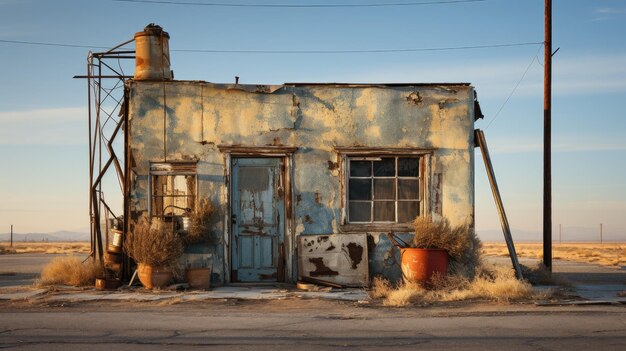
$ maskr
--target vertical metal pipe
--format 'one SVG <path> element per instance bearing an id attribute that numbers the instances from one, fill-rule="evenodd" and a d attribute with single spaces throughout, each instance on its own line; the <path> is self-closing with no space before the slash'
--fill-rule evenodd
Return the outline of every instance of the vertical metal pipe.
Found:
<path id="1" fill-rule="evenodd" d="M 125 242 L 126 238 L 129 234 L 130 228 L 130 202 L 129 198 L 130 194 L 130 149 L 129 145 L 130 139 L 130 127 L 128 121 L 128 117 L 130 105 L 129 91 L 127 85 L 124 83 L 124 101 L 125 107 L 123 115 L 124 149 L 124 158 L 123 162 L 124 168 L 124 181 L 123 214 L 123 242 Z M 122 279 L 126 279 L 130 274 L 130 260 L 125 249 L 123 249 L 124 256 L 123 260 Z"/>
<path id="2" fill-rule="evenodd" d="M 93 142 L 97 142 L 98 156 L 98 171 L 100 175 L 102 172 L 102 131 L 100 115 L 101 111 L 102 75 L 102 59 L 98 58 L 98 83 L 97 98 L 96 125 L 94 126 L 98 131 L 96 140 Z M 101 183 L 98 181 L 98 189 L 93 188 L 92 191 L 97 193 L 96 198 L 98 203 L 94 203 L 94 210 L 96 214 L 94 219 L 96 230 L 97 253 L 99 261 L 103 262 L 103 256 L 102 233 L 100 224 L 101 218 L 100 204 L 101 202 Z"/>
<path id="3" fill-rule="evenodd" d="M 92 190 L 93 182 L 93 167 L 94 163 L 92 155 L 93 144 L 92 137 L 92 115 L 91 94 L 93 70 L 93 57 L 90 51 L 88 55 L 87 76 L 87 80 L 88 84 L 87 88 L 88 92 L 88 119 L 89 155 L 88 154 L 89 160 L 89 209 L 90 236 L 91 256 L 95 259 L 95 231 L 93 225 L 93 194 Z"/>
<path id="4" fill-rule="evenodd" d="M 10 239 L 10 247 L 13 247 L 13 226 L 11 223 Z"/>
<path id="5" fill-rule="evenodd" d="M 552 0 L 545 0 L 545 33 L 544 56 L 544 155 L 543 212 L 543 262 L 546 268 L 550 271 L 552 270 L 552 197 L 551 174 L 551 102 L 552 60 Z"/>

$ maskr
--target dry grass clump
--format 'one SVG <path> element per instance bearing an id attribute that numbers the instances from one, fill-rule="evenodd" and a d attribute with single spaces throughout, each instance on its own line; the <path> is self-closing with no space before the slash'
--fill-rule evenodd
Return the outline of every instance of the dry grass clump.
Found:
<path id="1" fill-rule="evenodd" d="M 205 242 L 211 240 L 211 227 L 213 216 L 216 210 L 212 203 L 207 199 L 203 199 L 198 205 L 197 209 L 191 213 L 189 217 L 190 221 L 189 227 L 186 235 L 184 238 L 185 243 L 190 244 Z"/>
<path id="2" fill-rule="evenodd" d="M 453 275 L 458 274 L 471 278 L 474 274 L 476 269 L 480 264 L 480 257 L 482 245 L 480 240 L 473 229 L 469 224 L 465 224 L 456 226 L 451 226 L 447 220 L 433 220 L 430 216 L 418 217 L 414 222 L 415 235 L 411 244 L 416 248 L 443 249 L 447 251 L 450 259 L 448 272 Z"/>
<path id="3" fill-rule="evenodd" d="M 2 245 L 0 245 L 0 254 L 12 254 L 16 253 L 16 251 L 15 249 L 10 247 L 6 247 Z"/>
<path id="4" fill-rule="evenodd" d="M 383 306 L 400 307 L 423 303 L 447 302 L 469 300 L 484 300 L 502 302 L 525 300 L 540 298 L 534 292 L 529 282 L 517 280 L 512 268 L 501 266 L 479 266 L 475 276 L 472 280 L 460 274 L 449 275 L 445 277 L 435 275 L 431 281 L 432 289 L 425 289 L 417 283 L 403 282 L 395 286 L 385 279 L 377 277 L 373 281 L 370 296 L 374 298 L 383 298 Z"/>
<path id="5" fill-rule="evenodd" d="M 543 262 L 539 261 L 535 265 L 529 266 L 524 265 L 520 265 L 525 279 L 529 281 L 533 285 L 552 285 L 569 286 L 572 284 L 565 280 L 558 277 L 555 277 L 549 269 L 547 269 Z"/>
<path id="6" fill-rule="evenodd" d="M 174 266 L 178 258 L 182 255 L 184 248 L 181 238 L 173 231 L 172 227 L 160 221 L 156 220 L 152 223 L 143 216 L 139 221 L 136 222 L 133 229 L 124 242 L 124 248 L 127 254 L 137 262 L 157 266 Z"/>
<path id="7" fill-rule="evenodd" d="M 56 257 L 49 263 L 43 267 L 40 278 L 35 285 L 41 286 L 60 285 L 85 286 L 93 286 L 97 276 L 102 274 L 103 269 L 100 263 L 89 260 L 82 262 L 79 258 L 72 256 L 67 256 L 63 257 Z"/>
<path id="8" fill-rule="evenodd" d="M 467 236 L 468 226 L 458 226 L 452 227 L 447 220 L 434 220 L 428 216 L 426 217 L 417 217 L 414 222 L 415 234 L 412 243 L 412 247 L 418 248 L 435 249 L 442 249 L 446 250 L 451 258 L 456 258 L 461 256 L 466 250 L 469 245 Z"/>
<path id="9" fill-rule="evenodd" d="M 406 282 L 399 285 L 394 289 L 389 290 L 387 295 L 384 297 L 383 304 L 384 306 L 397 307 L 402 307 L 417 303 L 422 302 L 425 295 L 426 290 L 416 283 L 410 282 Z"/>

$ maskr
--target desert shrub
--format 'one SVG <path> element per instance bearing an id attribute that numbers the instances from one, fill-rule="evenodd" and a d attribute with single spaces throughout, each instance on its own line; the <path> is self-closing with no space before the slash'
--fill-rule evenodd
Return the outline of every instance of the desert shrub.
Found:
<path id="1" fill-rule="evenodd" d="M 426 217 L 419 217 L 413 222 L 415 233 L 411 246 L 416 248 L 443 249 L 447 251 L 450 258 L 449 269 L 449 274 L 454 275 L 459 274 L 469 278 L 473 277 L 476 269 L 480 264 L 480 258 L 482 243 L 469 223 L 452 227 L 446 219 L 434 220 L 428 216 Z"/>
<path id="2" fill-rule="evenodd" d="M 418 303 L 423 300 L 425 289 L 420 286 L 419 284 L 411 282 L 404 282 L 399 284 L 393 289 L 389 290 L 383 301 L 384 306 L 396 307 L 400 307 L 407 306 L 413 304 Z"/>
<path id="3" fill-rule="evenodd" d="M 371 285 L 370 296 L 374 298 L 383 298 L 387 296 L 393 288 L 391 283 L 385 277 L 377 276 L 372 279 Z"/>
<path id="4" fill-rule="evenodd" d="M 540 261 L 533 265 L 527 266 L 522 264 L 521 267 L 523 275 L 532 285 L 552 285 L 569 286 L 572 284 L 566 280 L 565 280 L 560 277 L 553 275 L 551 271 Z"/>
<path id="5" fill-rule="evenodd" d="M 203 199 L 198 205 L 195 211 L 191 212 L 189 217 L 190 221 L 189 227 L 187 233 L 184 237 L 185 244 L 191 244 L 211 241 L 213 239 L 211 231 L 211 227 L 216 208 L 208 199 Z"/>
<path id="6" fill-rule="evenodd" d="M 16 253 L 16 251 L 15 249 L 10 247 L 6 247 L 2 245 L 0 245 L 0 254 L 11 254 Z"/>
<path id="7" fill-rule="evenodd" d="M 72 256 L 65 256 L 55 258 L 43 268 L 41 273 L 40 278 L 36 284 L 40 286 L 59 285 L 85 286 L 94 285 L 96 277 L 102 274 L 103 269 L 101 264 L 90 259 L 82 263 L 79 258 Z"/>
<path id="8" fill-rule="evenodd" d="M 460 274 L 454 274 L 445 276 L 435 275 L 431 281 L 431 289 L 425 289 L 417 283 L 411 283 L 401 282 L 394 286 L 383 278 L 374 278 L 370 294 L 371 298 L 381 298 L 384 306 L 397 307 L 419 304 L 468 300 L 485 300 L 501 302 L 515 301 L 542 298 L 546 296 L 535 294 L 530 284 L 526 281 L 521 281 L 517 279 L 512 268 L 501 266 L 479 266 L 474 278 L 470 279 Z"/>
<path id="9" fill-rule="evenodd" d="M 143 216 L 134 224 L 133 229 L 124 242 L 124 248 L 127 254 L 137 262 L 157 266 L 174 266 L 178 258 L 182 255 L 184 248 L 181 238 L 174 231 L 172 227 L 161 221 L 156 220 L 152 223 Z"/>
<path id="10" fill-rule="evenodd" d="M 470 285 L 470 289 L 476 296 L 496 301 L 505 301 L 518 300 L 532 298 L 534 295 L 532 287 L 528 281 L 517 279 L 513 267 L 494 265 L 490 266 L 481 266 L 474 279 Z"/>
<path id="11" fill-rule="evenodd" d="M 451 258 L 459 258 L 466 250 L 469 245 L 467 236 L 468 226 L 458 226 L 452 227 L 446 219 L 434 220 L 428 216 L 426 217 L 417 217 L 414 222 L 415 234 L 411 245 L 416 248 L 438 249 L 442 249 L 446 250 Z"/>

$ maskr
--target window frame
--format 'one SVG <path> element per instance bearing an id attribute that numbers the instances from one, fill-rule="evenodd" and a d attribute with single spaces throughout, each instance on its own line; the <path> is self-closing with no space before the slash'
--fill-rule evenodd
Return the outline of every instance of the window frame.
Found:
<path id="1" fill-rule="evenodd" d="M 157 197 L 164 198 L 177 198 L 181 197 L 188 198 L 192 198 L 193 203 L 192 204 L 190 210 L 193 211 L 197 205 L 199 196 L 198 193 L 199 188 L 197 170 L 197 162 L 179 161 L 172 161 L 170 162 L 151 162 L 150 165 L 149 190 L 150 191 L 148 211 L 150 218 L 157 218 L 166 222 L 172 221 L 176 218 L 188 217 L 190 213 L 165 215 L 165 214 L 158 215 L 154 213 L 155 201 Z M 194 182 L 192 195 L 155 195 L 154 188 L 156 184 L 156 177 L 160 176 L 162 177 L 187 176 L 193 176 Z"/>
<path id="2" fill-rule="evenodd" d="M 395 157 L 396 169 L 394 177 L 388 179 L 396 179 L 395 186 L 397 186 L 397 179 L 402 178 L 397 176 L 397 159 L 401 157 L 416 157 L 419 159 L 418 182 L 419 192 L 417 201 L 419 201 L 418 210 L 419 216 L 424 216 L 430 213 L 431 208 L 430 203 L 430 198 L 431 166 L 434 149 L 414 148 L 377 148 L 355 147 L 335 147 L 338 159 L 340 170 L 341 196 L 341 216 L 339 228 L 340 232 L 395 231 L 412 231 L 412 222 L 407 222 L 401 223 L 395 222 L 375 222 L 373 216 L 373 211 L 370 215 L 371 222 L 349 222 L 349 186 L 350 172 L 349 168 L 351 159 L 360 158 L 372 158 Z M 397 205 L 398 201 L 397 196 L 394 200 L 396 222 L 397 220 Z M 373 199 L 363 201 L 371 201 L 373 207 L 375 200 Z M 377 178 L 372 175 L 372 181 Z"/>

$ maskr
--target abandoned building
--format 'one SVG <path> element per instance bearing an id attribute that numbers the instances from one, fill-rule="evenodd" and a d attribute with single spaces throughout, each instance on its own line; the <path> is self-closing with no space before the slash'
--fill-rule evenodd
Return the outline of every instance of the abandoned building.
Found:
<path id="1" fill-rule="evenodd" d="M 201 81 L 174 80 L 169 60 L 168 35 L 158 27 L 149 27 L 135 35 L 137 63 L 134 78 L 125 81 L 126 144 L 127 172 L 126 212 L 132 219 L 143 215 L 184 223 L 189 211 L 203 199 L 208 199 L 218 210 L 212 229 L 219 241 L 186 247 L 186 254 L 210 256 L 213 284 L 274 281 L 294 283 L 304 276 L 349 286 L 364 285 L 374 274 L 396 279 L 401 275 L 397 255 L 385 233 L 411 233 L 413 220 L 418 216 L 446 217 L 452 224 L 474 223 L 474 121 L 481 116 L 473 86 L 467 83 L 411 83 L 389 84 L 289 83 L 278 85 L 219 84 Z"/>

